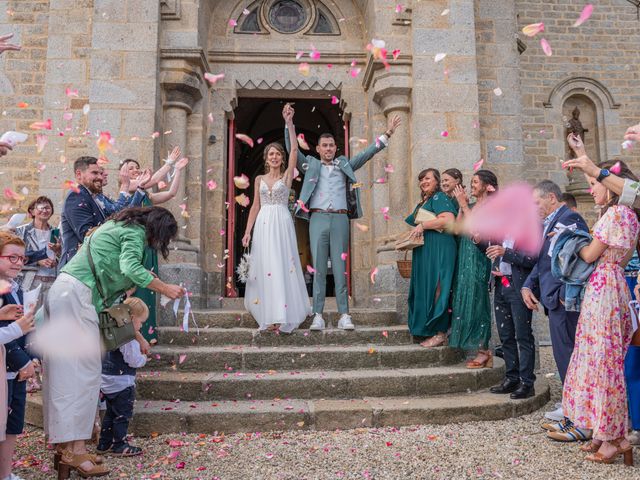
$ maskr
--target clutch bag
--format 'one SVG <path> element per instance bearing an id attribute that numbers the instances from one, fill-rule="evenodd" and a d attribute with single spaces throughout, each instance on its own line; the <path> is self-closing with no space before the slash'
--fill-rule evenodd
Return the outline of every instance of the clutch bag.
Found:
<path id="1" fill-rule="evenodd" d="M 415 224 L 421 223 L 432 220 L 437 219 L 437 216 L 432 212 L 423 208 L 419 208 L 417 213 L 415 216 Z M 444 229 L 436 229 L 437 232 L 442 233 Z"/>

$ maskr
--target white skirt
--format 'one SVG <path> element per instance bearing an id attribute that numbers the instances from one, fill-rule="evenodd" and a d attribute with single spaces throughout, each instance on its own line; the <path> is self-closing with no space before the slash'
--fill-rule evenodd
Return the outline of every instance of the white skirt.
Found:
<path id="1" fill-rule="evenodd" d="M 98 316 L 92 301 L 92 293 L 89 287 L 70 275 L 61 273 L 52 286 L 48 294 L 49 316 L 37 335 L 36 344 L 42 353 L 45 372 L 43 386 L 43 402 L 45 421 L 45 431 L 49 436 L 49 441 L 54 444 L 80 440 L 87 440 L 91 438 L 97 409 L 101 379 L 102 361 L 101 342 L 98 324 Z"/>
<path id="2" fill-rule="evenodd" d="M 250 312 L 257 322 L 260 330 L 264 330 L 270 325 L 278 324 L 282 332 L 289 333 L 299 326 L 311 312 L 309 299 L 300 262 L 293 221 L 289 211 L 284 205 L 262 205 L 254 226 L 249 273 L 249 278 L 246 284 L 244 303 L 246 309 Z"/>

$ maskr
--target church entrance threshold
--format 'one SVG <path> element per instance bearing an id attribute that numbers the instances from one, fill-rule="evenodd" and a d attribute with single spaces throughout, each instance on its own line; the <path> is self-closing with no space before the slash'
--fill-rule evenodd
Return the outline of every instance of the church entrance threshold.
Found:
<path id="1" fill-rule="evenodd" d="M 235 188 L 233 176 L 247 175 L 252 185 L 243 192 L 253 201 L 256 176 L 265 174 L 265 163 L 263 157 L 264 147 L 272 142 L 278 142 L 284 145 L 284 122 L 282 118 L 282 108 L 287 101 L 293 103 L 296 113 L 294 120 L 298 134 L 303 134 L 311 150 L 300 149 L 304 154 L 314 154 L 318 138 L 323 133 L 330 133 L 334 135 L 338 148 L 337 155 L 345 154 L 345 147 L 348 148 L 348 126 L 342 119 L 342 113 L 338 105 L 333 105 L 330 99 L 298 99 L 250 98 L 240 97 L 234 115 L 234 119 L 229 122 L 229 140 L 234 139 L 236 134 L 242 133 L 252 138 L 254 142 L 253 148 L 237 139 L 229 145 L 227 198 L 230 204 L 227 213 L 228 248 L 226 297 L 244 297 L 244 284 L 239 282 L 235 270 L 245 250 L 241 243 L 247 224 L 250 207 L 242 207 L 233 199 L 242 192 Z M 308 222 L 302 219 L 294 218 L 300 261 L 302 267 L 309 296 L 312 296 L 312 276 L 307 270 L 307 265 L 313 265 L 309 242 Z M 302 186 L 302 173 L 293 183 L 289 203 L 292 214 Z M 334 286 L 333 277 L 330 269 L 327 278 L 327 296 L 334 296 Z"/>

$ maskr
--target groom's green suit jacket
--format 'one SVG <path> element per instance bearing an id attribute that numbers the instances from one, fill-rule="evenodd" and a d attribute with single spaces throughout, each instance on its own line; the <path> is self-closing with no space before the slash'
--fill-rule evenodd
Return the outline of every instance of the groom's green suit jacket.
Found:
<path id="1" fill-rule="evenodd" d="M 357 181 L 356 177 L 354 172 L 363 166 L 376 154 L 387 146 L 381 141 L 377 141 L 369 145 L 367 148 L 350 159 L 343 155 L 336 157 L 335 161 L 337 166 L 345 175 L 347 180 L 345 193 L 347 202 L 348 212 L 349 219 L 361 218 L 363 213 L 361 207 L 359 195 L 359 188 L 353 186 Z M 316 187 L 320 174 L 322 163 L 319 159 L 311 155 L 306 155 L 298 150 L 297 161 L 297 167 L 300 172 L 304 172 L 304 177 L 303 184 L 299 199 L 307 207 Z M 299 204 L 296 207 L 296 216 L 309 221 L 310 214 L 304 211 Z M 285 126 L 285 143 L 288 153 L 290 150 L 290 145 L 288 131 Z M 309 167 L 305 169 L 305 164 Z"/>

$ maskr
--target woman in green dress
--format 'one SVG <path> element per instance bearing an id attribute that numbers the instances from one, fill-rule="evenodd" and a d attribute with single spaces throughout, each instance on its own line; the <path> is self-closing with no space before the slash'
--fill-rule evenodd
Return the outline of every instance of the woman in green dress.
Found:
<path id="1" fill-rule="evenodd" d="M 136 160 L 127 159 L 122 162 L 121 167 L 127 165 L 132 181 L 130 183 L 130 193 L 135 192 L 136 188 L 148 189 L 160 183 L 173 168 L 175 172 L 170 187 L 167 191 L 153 192 L 148 191 L 143 201 L 143 207 L 155 206 L 166 202 L 174 198 L 177 193 L 182 171 L 189 161 L 185 158 L 178 160 L 181 154 L 179 147 L 175 147 L 166 160 L 164 165 L 151 176 L 150 180 L 143 185 L 138 185 L 135 179 L 139 177 L 141 172 L 140 164 Z M 146 340 L 151 344 L 157 343 L 156 320 L 156 292 L 146 288 L 138 287 L 134 295 L 144 301 L 149 310 L 149 317 L 142 326 L 140 331 Z M 146 247 L 143 257 L 143 266 L 155 275 L 158 276 L 158 256 L 156 250 Z"/>
<path id="2" fill-rule="evenodd" d="M 438 170 L 431 168 L 421 171 L 418 177 L 422 200 L 405 220 L 410 225 L 415 226 L 412 235 L 424 238 L 424 245 L 412 250 L 412 268 L 408 300 L 409 311 L 408 323 L 411 334 L 415 337 L 431 337 L 420 344 L 425 347 L 434 347 L 446 344 L 446 334 L 450 323 L 449 300 L 455 265 L 456 247 L 455 238 L 450 234 L 440 232 L 448 225 L 455 221 L 455 209 L 449 197 L 440 191 L 440 175 Z M 421 208 L 435 215 L 434 219 L 416 223 L 416 218 Z"/>
<path id="3" fill-rule="evenodd" d="M 452 201 L 456 210 L 456 217 L 459 210 L 458 202 L 453 193 L 456 186 L 461 185 L 463 186 L 463 177 L 462 173 L 459 169 L 455 168 L 450 168 L 442 172 L 441 179 L 441 189 Z"/>
<path id="4" fill-rule="evenodd" d="M 474 240 L 465 236 L 460 236 L 458 243 L 456 274 L 453 291 L 451 332 L 448 345 L 468 351 L 477 351 L 475 358 L 467 363 L 467 368 L 491 368 L 493 364 L 492 354 L 488 347 L 491 331 L 492 316 L 489 290 L 491 274 L 491 262 Z M 470 206 L 467 195 L 462 186 L 456 186 L 454 193 L 460 206 L 458 220 L 463 220 L 473 207 L 482 202 L 498 188 L 498 181 L 494 173 L 488 170 L 479 170 L 473 175 L 471 183 L 471 194 L 477 201 Z"/>

